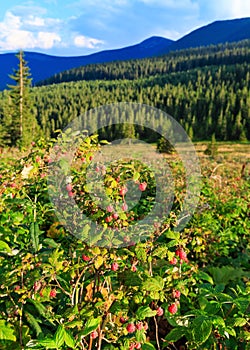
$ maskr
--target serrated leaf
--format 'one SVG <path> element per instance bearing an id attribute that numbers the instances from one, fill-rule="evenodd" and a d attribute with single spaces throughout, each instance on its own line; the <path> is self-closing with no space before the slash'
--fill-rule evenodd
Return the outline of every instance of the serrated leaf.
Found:
<path id="1" fill-rule="evenodd" d="M 179 240 L 180 236 L 180 234 L 181 233 L 172 231 L 168 231 L 165 233 L 165 237 L 169 239 L 175 240 Z"/>
<path id="2" fill-rule="evenodd" d="M 36 335 L 38 338 L 41 333 L 42 335 L 42 330 L 37 320 L 37 318 L 36 318 L 31 314 L 27 312 L 25 312 L 25 315 L 27 320 L 31 327 L 35 330 L 36 334 Z"/>
<path id="3" fill-rule="evenodd" d="M 175 328 L 170 331 L 165 338 L 168 342 L 175 342 L 182 338 L 184 335 L 185 337 L 186 332 L 186 328 L 184 327 L 177 327 L 179 328 Z"/>
<path id="4" fill-rule="evenodd" d="M 58 348 L 60 348 L 64 343 L 64 339 L 65 331 L 64 329 L 60 324 L 57 329 L 56 333 L 54 337 L 55 342 Z"/>
<path id="5" fill-rule="evenodd" d="M 58 347 L 53 338 L 50 338 L 46 339 L 38 340 L 37 344 L 44 346 L 45 348 L 52 349 L 58 349 Z"/>
<path id="6" fill-rule="evenodd" d="M 82 327 L 83 322 L 78 320 L 74 320 L 76 321 L 73 321 L 65 323 L 65 326 L 69 328 Z"/>
<path id="7" fill-rule="evenodd" d="M 243 318 L 235 318 L 233 321 L 234 328 L 235 327 L 243 327 L 247 322 L 247 320 Z"/>
<path id="8" fill-rule="evenodd" d="M 135 172 L 133 176 L 133 181 L 137 181 L 140 177 L 140 173 L 139 172 Z"/>
<path id="9" fill-rule="evenodd" d="M 156 350 L 156 348 L 151 343 L 145 342 L 147 343 L 142 344 L 142 350 Z"/>
<path id="10" fill-rule="evenodd" d="M 156 276 L 156 277 L 149 278 L 145 281 L 144 281 L 142 285 L 142 289 L 151 292 L 155 292 L 163 290 L 164 286 L 164 281 L 160 276 Z"/>
<path id="11" fill-rule="evenodd" d="M 38 252 L 39 248 L 39 236 L 40 232 L 39 227 L 37 222 L 32 222 L 30 225 L 29 232 L 30 230 L 30 235 L 33 248 L 35 253 Z"/>
<path id="12" fill-rule="evenodd" d="M 3 241 L 0 241 L 0 251 L 4 253 L 11 253 L 11 249 L 7 243 Z"/>
<path id="13" fill-rule="evenodd" d="M 98 269 L 101 267 L 104 261 L 102 256 L 99 256 L 95 259 L 94 264 L 95 268 Z"/>
<path id="14" fill-rule="evenodd" d="M 204 280 L 212 284 L 213 285 L 214 283 L 212 277 L 205 272 L 201 271 L 195 275 L 195 278 L 199 280 Z"/>
<path id="15" fill-rule="evenodd" d="M 192 332 L 194 339 L 194 341 L 198 343 L 199 344 L 203 344 L 209 337 L 212 331 L 212 322 L 209 320 L 205 319 L 205 317 L 203 316 L 197 316 L 199 317 L 195 318 L 192 324 Z"/>
<path id="16" fill-rule="evenodd" d="M 146 306 L 142 306 L 137 310 L 136 315 L 139 320 L 143 320 L 148 317 L 152 317 L 156 315 L 156 310 L 152 310 L 150 307 Z"/>
<path id="17" fill-rule="evenodd" d="M 75 347 L 75 341 L 73 337 L 69 331 L 65 330 L 64 337 L 65 342 L 68 347 L 73 348 Z"/>
<path id="18" fill-rule="evenodd" d="M 97 318 L 93 318 L 87 321 L 85 325 L 84 329 L 82 333 L 83 336 L 85 336 L 89 334 L 95 330 L 96 330 L 99 325 L 101 321 L 101 318 L 99 317 Z"/>
<path id="19" fill-rule="evenodd" d="M 16 341 L 16 337 L 14 333 L 15 333 L 14 329 L 4 320 L 0 320 L 0 342 L 3 341 Z"/>

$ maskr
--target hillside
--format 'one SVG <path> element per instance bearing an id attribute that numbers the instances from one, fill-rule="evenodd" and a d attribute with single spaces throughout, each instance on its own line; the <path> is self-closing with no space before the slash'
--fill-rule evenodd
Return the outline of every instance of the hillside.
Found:
<path id="1" fill-rule="evenodd" d="M 171 44 L 172 40 L 167 39 L 160 37 L 152 37 L 136 45 L 114 50 L 108 50 L 84 56 L 68 57 L 61 57 L 53 56 L 32 52 L 25 52 L 25 58 L 29 65 L 32 75 L 34 84 L 55 74 L 74 67 L 84 66 L 90 64 L 108 62 L 116 60 L 123 60 L 138 59 L 146 57 L 151 57 L 157 55 L 163 46 L 167 46 Z M 0 83 L 0 90 L 4 89 L 11 80 L 7 77 L 17 65 L 18 61 L 13 53 L 0 54 L 0 72 L 1 76 Z"/>
<path id="2" fill-rule="evenodd" d="M 57 74 L 45 80 L 38 82 L 38 86 L 53 84 L 57 83 L 75 81 L 106 80 L 127 79 L 131 80 L 153 76 L 159 74 L 163 75 L 176 72 L 184 72 L 191 69 L 214 65 L 230 65 L 239 63 L 250 62 L 250 40 L 246 40 L 235 43 L 229 43 L 189 49 L 181 50 L 157 57 L 148 59 L 124 61 L 118 61 L 109 63 L 89 65 L 71 69 Z M 227 54 L 223 53 L 227 50 Z"/>
<path id="3" fill-rule="evenodd" d="M 140 60 L 136 61 L 137 67 L 134 61 L 115 62 L 98 70 L 98 65 L 90 67 L 89 74 L 98 75 L 100 79 L 74 81 L 32 88 L 31 94 L 31 113 L 36 119 L 43 136 L 47 138 L 56 136 L 56 130 L 65 128 L 71 120 L 82 115 L 88 110 L 103 105 L 121 102 L 137 102 L 158 108 L 170 114 L 182 125 L 193 140 L 210 140 L 214 133 L 217 140 L 233 141 L 243 141 L 250 140 L 250 46 L 250 39 L 240 43 L 220 45 L 180 51 L 172 54 L 170 60 L 168 55 L 156 58 Z M 9 95 L 7 89 L 0 96 L 0 116 L 2 128 L 8 135 L 9 111 Z M 151 130 L 133 126 L 132 134 L 144 140 L 156 142 L 159 135 L 153 134 Z M 123 138 L 124 128 L 114 127 L 99 132 L 101 139 Z M 160 132 L 164 126 L 165 120 L 154 120 L 155 129 Z M 91 125 L 91 129 L 97 125 L 96 119 L 85 120 L 85 128 Z M 120 122 L 129 123 L 128 115 Z M 101 73 L 106 70 L 107 75 L 101 80 Z M 116 125 L 117 117 L 114 113 L 112 121 Z M 126 71 L 130 78 L 121 78 Z M 8 137 L 2 139 L 2 143 L 6 144 Z"/>
<path id="4" fill-rule="evenodd" d="M 250 18 L 243 18 L 241 19 L 226 20 L 220 21 L 216 21 L 207 25 L 197 29 L 186 35 L 172 44 L 171 46 L 167 46 L 163 48 L 162 53 L 188 48 L 201 46 L 205 46 L 213 44 L 215 45 L 220 43 L 233 42 L 240 41 L 246 39 L 250 39 Z"/>

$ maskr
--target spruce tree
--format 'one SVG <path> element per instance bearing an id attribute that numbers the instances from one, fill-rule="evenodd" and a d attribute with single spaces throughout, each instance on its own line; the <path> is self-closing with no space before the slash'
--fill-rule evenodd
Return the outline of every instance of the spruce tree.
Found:
<path id="1" fill-rule="evenodd" d="M 14 146 L 27 146 L 31 142 L 38 131 L 38 127 L 36 119 L 32 115 L 32 103 L 30 95 L 31 81 L 32 83 L 31 73 L 26 61 L 24 59 L 24 55 L 23 51 L 19 51 L 16 56 L 19 61 L 18 65 L 18 69 L 14 69 L 13 74 L 9 77 L 16 83 L 12 85 L 7 85 L 10 89 L 9 111 L 11 111 L 11 118 L 9 121 L 9 126 L 11 145 Z"/>

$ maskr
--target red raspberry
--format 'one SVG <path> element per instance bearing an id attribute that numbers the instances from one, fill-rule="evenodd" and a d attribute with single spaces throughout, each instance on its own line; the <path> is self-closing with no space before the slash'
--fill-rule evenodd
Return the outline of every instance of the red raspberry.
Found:
<path id="1" fill-rule="evenodd" d="M 162 316 L 164 314 L 164 310 L 160 307 L 158 307 L 156 311 L 157 312 L 157 316 Z"/>
<path id="2" fill-rule="evenodd" d="M 140 344 L 139 342 L 135 344 L 134 348 L 137 349 L 141 349 L 141 342 Z"/>
<path id="3" fill-rule="evenodd" d="M 120 323 L 124 324 L 125 322 L 126 324 L 126 320 L 123 316 L 121 317 L 120 318 Z"/>
<path id="4" fill-rule="evenodd" d="M 147 183 L 145 182 L 141 183 L 140 182 L 139 186 L 138 186 L 140 191 L 145 191 L 147 186 Z"/>
<path id="5" fill-rule="evenodd" d="M 117 262 L 113 262 L 115 263 L 112 263 L 111 268 L 112 271 L 117 271 L 119 267 L 118 263 Z"/>
<path id="6" fill-rule="evenodd" d="M 179 300 L 181 293 L 179 290 L 173 290 L 172 294 L 173 298 L 178 298 Z"/>
<path id="7" fill-rule="evenodd" d="M 73 188 L 71 184 L 67 184 L 66 187 L 67 192 L 71 192 Z"/>
<path id="8" fill-rule="evenodd" d="M 68 194 L 69 197 L 73 197 L 74 195 L 75 194 L 71 191 L 69 191 Z"/>
<path id="9" fill-rule="evenodd" d="M 172 257 L 172 261 L 171 259 L 169 263 L 172 265 L 176 265 L 177 264 L 177 260 L 175 257 L 173 259 Z"/>
<path id="10" fill-rule="evenodd" d="M 93 331 L 90 335 L 92 339 L 96 339 L 98 337 L 98 333 L 95 329 L 95 331 Z"/>
<path id="11" fill-rule="evenodd" d="M 133 323 L 129 323 L 126 328 L 129 334 L 130 333 L 134 333 L 136 329 L 135 325 Z"/>
<path id="12" fill-rule="evenodd" d="M 87 262 L 88 261 L 90 261 L 90 257 L 87 256 L 83 254 L 82 257 L 83 260 Z"/>
<path id="13" fill-rule="evenodd" d="M 134 273 L 135 272 L 137 271 L 137 267 L 134 265 L 132 265 L 131 269 Z"/>
<path id="14" fill-rule="evenodd" d="M 144 327 L 142 322 L 138 322 L 136 325 L 136 329 L 138 330 L 142 330 Z"/>
<path id="15" fill-rule="evenodd" d="M 175 303 L 171 304 L 168 308 L 168 310 L 171 314 L 175 314 L 178 310 L 178 308 L 176 304 Z"/>
<path id="16" fill-rule="evenodd" d="M 41 287 L 41 282 L 40 281 L 36 281 L 33 286 L 35 292 L 39 291 L 39 290 Z"/>
<path id="17" fill-rule="evenodd" d="M 105 221 L 108 223 L 110 223 L 112 220 L 113 219 L 112 216 L 109 216 L 105 218 Z"/>
<path id="18" fill-rule="evenodd" d="M 124 196 L 127 192 L 127 188 L 126 187 L 122 187 L 119 192 L 120 195 Z"/>
<path id="19" fill-rule="evenodd" d="M 56 291 L 55 289 L 52 289 L 50 292 L 49 296 L 52 298 L 56 297 L 57 292 Z"/>

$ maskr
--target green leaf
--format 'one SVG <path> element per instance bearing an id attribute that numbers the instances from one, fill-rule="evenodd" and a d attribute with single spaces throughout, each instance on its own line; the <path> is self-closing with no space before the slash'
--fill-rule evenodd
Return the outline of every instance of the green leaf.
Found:
<path id="1" fill-rule="evenodd" d="M 50 238 L 46 238 L 43 240 L 43 244 L 44 243 L 48 246 L 52 248 L 56 248 L 60 245 L 53 240 L 55 239 Z"/>
<path id="2" fill-rule="evenodd" d="M 39 247 L 39 236 L 40 232 L 39 227 L 37 222 L 32 222 L 30 225 L 30 234 L 33 248 L 36 254 L 37 251 L 38 253 Z"/>
<path id="3" fill-rule="evenodd" d="M 179 328 L 175 328 L 170 331 L 165 338 L 168 342 L 175 342 L 182 338 L 186 333 L 186 328 L 184 327 L 177 327 Z"/>
<path id="4" fill-rule="evenodd" d="M 140 178 L 140 173 L 139 172 L 135 172 L 133 176 L 133 180 L 136 181 Z"/>
<path id="5" fill-rule="evenodd" d="M 235 327 L 243 327 L 247 322 L 247 320 L 243 318 L 235 318 L 233 321 L 234 328 Z"/>
<path id="6" fill-rule="evenodd" d="M 165 236 L 166 238 L 175 240 L 179 240 L 180 237 L 180 233 L 178 232 L 171 231 L 167 231 L 165 234 Z"/>
<path id="7" fill-rule="evenodd" d="M 16 341 L 16 337 L 14 333 L 15 333 L 14 329 L 4 320 L 0 320 L 0 342 L 3 341 Z"/>
<path id="8" fill-rule="evenodd" d="M 209 337 L 212 331 L 212 323 L 209 319 L 208 321 L 204 316 L 197 316 L 199 317 L 195 318 L 192 324 L 192 332 L 195 342 L 197 342 L 199 344 L 203 344 Z"/>
<path id="9" fill-rule="evenodd" d="M 151 343 L 145 342 L 147 343 L 142 344 L 142 350 L 156 350 L 156 349 Z"/>
<path id="10" fill-rule="evenodd" d="M 142 306 L 137 310 L 136 315 L 139 320 L 143 320 L 148 317 L 152 317 L 156 315 L 156 311 L 151 309 L 150 307 L 146 306 Z"/>
<path id="11" fill-rule="evenodd" d="M 11 253 L 11 249 L 7 243 L 3 241 L 0 241 L 0 252 L 7 253 Z"/>
<path id="12" fill-rule="evenodd" d="M 73 337 L 69 331 L 65 330 L 64 337 L 65 342 L 68 347 L 73 348 L 75 347 L 75 341 Z"/>
<path id="13" fill-rule="evenodd" d="M 43 339 L 38 341 L 37 344 L 38 344 L 43 346 L 47 348 L 45 349 L 58 349 L 58 347 L 54 339 L 52 338 L 46 338 L 48 339 Z"/>
<path id="14" fill-rule="evenodd" d="M 142 287 L 143 290 L 151 292 L 155 292 L 160 291 L 164 289 L 164 279 L 159 276 L 157 276 L 153 278 L 148 278 L 147 280 L 143 282 Z"/>
<path id="15" fill-rule="evenodd" d="M 212 277 L 205 272 L 201 271 L 195 275 L 195 278 L 198 280 L 204 280 L 212 284 L 214 284 Z"/>
<path id="16" fill-rule="evenodd" d="M 65 331 L 64 329 L 60 324 L 57 329 L 56 333 L 54 337 L 55 342 L 58 348 L 59 348 L 63 345 L 64 341 Z"/>
<path id="17" fill-rule="evenodd" d="M 65 323 L 65 326 L 69 328 L 82 327 L 82 321 L 78 320 L 76 320 L 69 322 Z"/>
<path id="18" fill-rule="evenodd" d="M 38 338 L 41 333 L 42 335 L 42 330 L 37 320 L 37 318 L 36 318 L 31 314 L 27 312 L 25 312 L 25 315 L 27 320 L 31 327 L 35 330 L 36 334 L 36 335 Z"/>
<path id="19" fill-rule="evenodd" d="M 99 317 L 97 318 L 93 318 L 87 321 L 83 331 L 82 334 L 84 336 L 88 335 L 89 334 L 95 330 L 96 330 L 99 325 L 101 321 L 101 318 Z"/>

